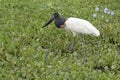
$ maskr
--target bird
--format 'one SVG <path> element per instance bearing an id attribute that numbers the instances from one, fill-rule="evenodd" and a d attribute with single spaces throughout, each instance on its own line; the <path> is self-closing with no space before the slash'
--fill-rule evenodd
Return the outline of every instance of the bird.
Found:
<path id="1" fill-rule="evenodd" d="M 84 19 L 77 18 L 73 17 L 66 18 L 62 17 L 61 16 L 59 12 L 54 12 L 50 18 L 42 27 L 43 28 L 47 26 L 54 21 L 55 26 L 60 29 L 63 29 L 67 31 L 71 31 L 73 34 L 73 39 L 71 49 L 70 48 L 71 53 L 74 52 L 75 42 L 75 36 L 78 34 L 84 34 L 91 35 L 96 37 L 100 36 L 100 31 L 88 21 Z"/>

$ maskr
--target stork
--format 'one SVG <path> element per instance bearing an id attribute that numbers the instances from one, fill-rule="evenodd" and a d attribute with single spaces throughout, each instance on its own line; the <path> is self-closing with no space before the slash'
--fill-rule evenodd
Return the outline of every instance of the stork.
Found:
<path id="1" fill-rule="evenodd" d="M 60 29 L 64 29 L 68 31 L 71 31 L 73 34 L 73 40 L 71 50 L 72 53 L 74 50 L 75 42 L 75 38 L 76 34 L 81 34 L 79 33 L 84 34 L 92 35 L 98 37 L 96 36 L 100 36 L 100 34 L 99 30 L 98 30 L 88 21 L 83 19 L 71 17 L 69 18 L 65 18 L 61 17 L 59 13 L 57 12 L 55 12 L 47 22 L 42 26 L 43 28 L 47 26 L 51 23 L 52 23 L 53 20 L 56 20 L 54 22 L 56 27 Z"/>

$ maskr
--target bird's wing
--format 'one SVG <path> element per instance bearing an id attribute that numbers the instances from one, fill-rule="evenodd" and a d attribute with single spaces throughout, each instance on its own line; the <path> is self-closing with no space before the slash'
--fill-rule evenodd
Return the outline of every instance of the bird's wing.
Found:
<path id="1" fill-rule="evenodd" d="M 99 35 L 99 31 L 89 22 L 87 20 L 76 18 L 71 18 L 73 17 L 69 18 L 68 19 L 66 22 L 66 29 L 71 31 L 75 33 L 89 34 L 91 34 L 95 36 Z"/>

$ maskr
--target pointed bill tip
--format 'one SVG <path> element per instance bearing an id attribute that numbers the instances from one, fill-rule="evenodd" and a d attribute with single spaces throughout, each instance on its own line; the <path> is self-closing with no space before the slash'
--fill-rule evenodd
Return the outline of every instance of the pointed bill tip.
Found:
<path id="1" fill-rule="evenodd" d="M 51 23 L 52 23 L 52 22 L 54 19 L 54 15 L 52 16 L 51 17 L 42 27 L 43 28 L 47 26 Z"/>
<path id="2" fill-rule="evenodd" d="M 44 26 L 46 25 L 42 26 L 42 28 L 46 27 Z"/>

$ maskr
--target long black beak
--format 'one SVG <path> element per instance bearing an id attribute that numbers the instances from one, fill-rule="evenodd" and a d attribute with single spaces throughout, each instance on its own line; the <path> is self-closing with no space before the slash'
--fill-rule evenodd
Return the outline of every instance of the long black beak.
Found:
<path id="1" fill-rule="evenodd" d="M 54 19 L 54 15 L 52 16 L 51 17 L 42 27 L 43 28 L 49 25 Z"/>

